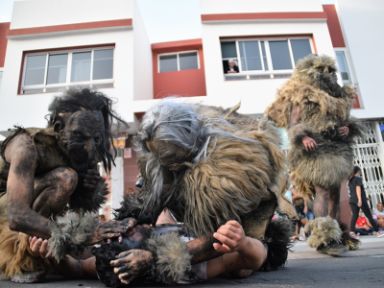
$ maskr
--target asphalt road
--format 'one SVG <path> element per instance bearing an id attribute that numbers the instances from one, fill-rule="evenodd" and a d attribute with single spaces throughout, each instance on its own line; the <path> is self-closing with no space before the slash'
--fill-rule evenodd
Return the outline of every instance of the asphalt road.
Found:
<path id="1" fill-rule="evenodd" d="M 328 288 L 357 288 L 384 287 L 384 237 L 380 238 L 367 236 L 361 237 L 362 243 L 360 250 L 347 252 L 344 257 L 334 258 L 316 253 L 313 249 L 309 248 L 305 242 L 297 242 L 290 253 L 288 262 L 284 268 L 273 272 L 259 272 L 248 278 L 244 279 L 216 279 L 204 283 L 193 285 L 188 285 L 188 287 L 220 287 L 277 288 L 321 287 Z M 59 279 L 48 283 L 30 284 L 16 284 L 9 282 L 0 281 L 0 288 L 15 288 L 19 287 L 28 288 L 67 288 L 71 287 L 92 288 L 104 287 L 104 285 L 96 281 L 66 281 Z M 145 286 L 148 287 L 159 287 L 157 286 Z M 187 287 L 185 286 L 173 286 L 176 287 Z"/>

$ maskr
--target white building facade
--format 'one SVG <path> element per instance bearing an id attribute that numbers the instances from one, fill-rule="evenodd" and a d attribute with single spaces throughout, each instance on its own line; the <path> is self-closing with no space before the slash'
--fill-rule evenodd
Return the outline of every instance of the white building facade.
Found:
<path id="1" fill-rule="evenodd" d="M 340 83 L 355 85 L 359 95 L 354 104 L 353 115 L 366 121 L 369 131 L 356 147 L 356 163 L 364 168 L 368 192 L 372 197 L 372 205 L 383 199 L 384 146 L 380 128 L 384 118 L 379 83 L 380 72 L 384 59 L 380 56 L 383 39 L 379 37 L 383 23 L 383 5 L 380 0 L 354 1 L 338 0 L 335 5 L 324 5 L 322 0 L 225 0 L 200 0 L 200 12 L 201 38 L 159 43 L 150 43 L 146 27 L 137 4 L 139 0 L 15 0 L 12 21 L 0 27 L 0 132 L 16 125 L 44 127 L 46 123 L 44 116 L 53 97 L 71 86 L 80 86 L 98 89 L 116 100 L 115 109 L 121 117 L 131 124 L 129 133 L 134 133 L 143 113 L 161 98 L 174 95 L 184 96 L 179 100 L 228 107 L 241 103 L 240 113 L 261 114 L 274 99 L 278 88 L 289 78 L 297 60 L 311 53 L 326 54 L 338 60 Z M 135 154 L 128 139 L 122 143 L 118 168 L 114 172 L 112 182 L 119 195 L 131 189 L 135 179 Z M 2 34 L 7 29 L 6 54 L 2 65 Z M 231 70 L 233 62 L 237 68 Z"/>

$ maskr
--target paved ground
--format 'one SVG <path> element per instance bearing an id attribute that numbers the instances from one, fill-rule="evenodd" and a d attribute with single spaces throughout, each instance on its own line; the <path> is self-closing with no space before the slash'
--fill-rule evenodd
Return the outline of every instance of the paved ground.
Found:
<path id="1" fill-rule="evenodd" d="M 345 256 L 338 258 L 334 258 L 319 254 L 309 248 L 305 242 L 297 242 L 294 246 L 289 256 L 289 260 L 285 268 L 274 272 L 260 272 L 246 279 L 237 280 L 219 279 L 197 285 L 190 285 L 187 287 L 198 287 L 202 288 L 215 287 L 280 288 L 324 287 L 329 288 L 337 287 L 338 288 L 369 288 L 384 287 L 384 237 L 380 238 L 372 237 L 361 237 L 362 245 L 360 250 L 351 252 L 347 252 Z M 100 288 L 105 286 L 97 281 L 66 281 L 60 280 L 55 282 L 37 284 L 23 285 L 0 281 L 0 288 L 16 288 L 21 287 L 26 288 L 67 288 L 72 287 L 91 288 Z"/>

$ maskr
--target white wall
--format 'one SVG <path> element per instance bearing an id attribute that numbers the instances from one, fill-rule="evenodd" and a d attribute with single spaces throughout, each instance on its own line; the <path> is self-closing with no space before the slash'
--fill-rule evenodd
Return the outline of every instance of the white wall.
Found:
<path id="1" fill-rule="evenodd" d="M 353 111 L 353 115 L 362 118 L 380 118 L 384 117 L 384 93 L 382 88 L 384 59 L 383 55 L 384 39 L 383 35 L 384 21 L 384 1 L 380 0 L 350 1 L 352 0 L 337 0 L 337 7 L 338 13 L 347 45 L 352 59 L 354 71 L 359 87 L 363 109 L 357 109 Z"/>
<path id="2" fill-rule="evenodd" d="M 287 22 L 283 24 L 276 22 L 267 22 L 259 23 L 255 22 L 210 24 L 203 24 L 203 43 L 207 91 L 207 103 L 219 105 L 226 107 L 232 106 L 239 102 L 243 103 L 239 111 L 243 113 L 263 113 L 267 106 L 272 102 L 275 97 L 277 90 L 287 79 L 244 80 L 228 81 L 224 80 L 221 55 L 220 37 L 236 37 L 247 36 L 280 35 L 313 34 L 318 54 L 326 54 L 335 57 L 327 26 L 325 22 L 316 20 L 312 22 L 308 20 L 305 24 L 301 21 L 296 23 L 291 22 Z M 298 12 L 301 7 L 296 7 Z"/>
<path id="3" fill-rule="evenodd" d="M 11 25 L 11 29 L 56 25 L 79 23 L 110 20 L 133 18 L 133 4 L 132 0 L 15 0 L 13 10 Z"/>
<path id="4" fill-rule="evenodd" d="M 202 14 L 209 14 L 242 13 L 251 13 L 274 12 L 295 12 L 300 11 L 313 12 L 317 12 L 322 11 L 321 1 L 317 0 L 288 0 L 251 0 L 200 0 L 201 4 Z"/>
<path id="5" fill-rule="evenodd" d="M 42 34 L 30 36 L 9 37 L 0 94 L 0 130 L 5 130 L 15 125 L 43 127 L 47 124 L 44 117 L 47 113 L 49 104 L 57 93 L 47 93 L 28 95 L 17 95 L 21 68 L 23 51 L 95 45 L 115 43 L 114 58 L 114 88 L 99 89 L 115 100 L 114 108 L 120 116 L 128 122 L 133 121 L 133 113 L 129 108 L 133 98 L 133 62 L 133 32 L 131 28 L 125 27 L 111 28 L 96 31 L 79 31 L 56 34 Z M 113 17 L 106 6 L 110 5 L 111 0 L 81 1 L 35 0 L 31 1 L 17 1 L 18 8 L 14 9 L 13 21 L 20 27 L 20 23 L 26 21 L 18 18 L 27 17 L 28 11 L 31 7 L 22 6 L 34 3 L 33 9 L 44 11 L 46 15 L 60 11 L 57 7 L 58 3 L 69 3 L 69 7 L 75 10 L 75 2 L 92 2 L 94 9 L 98 3 L 97 9 L 100 16 L 99 20 L 106 20 L 102 9 L 106 9 L 106 15 Z M 131 18 L 133 14 L 131 10 L 126 10 L 124 16 L 119 9 L 130 9 L 129 1 L 112 0 L 119 5 L 114 10 L 117 18 Z M 53 18 L 48 22 L 39 22 L 37 26 L 49 24 L 54 25 L 62 22 L 53 22 Z M 85 16 L 86 21 L 97 20 L 94 10 L 91 18 Z M 53 6 L 46 4 L 52 2 Z M 32 15 L 31 18 L 39 18 Z M 68 17 L 77 22 L 74 18 Z"/>
<path id="6" fill-rule="evenodd" d="M 134 60 L 134 100 L 153 99 L 153 75 L 152 56 L 151 45 L 149 39 L 141 13 L 139 10 L 138 6 L 136 6 L 134 20 Z"/>

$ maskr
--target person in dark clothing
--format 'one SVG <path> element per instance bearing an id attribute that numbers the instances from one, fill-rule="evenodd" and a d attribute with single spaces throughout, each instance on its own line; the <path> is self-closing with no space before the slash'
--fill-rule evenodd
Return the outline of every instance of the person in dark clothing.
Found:
<path id="1" fill-rule="evenodd" d="M 352 232 L 356 232 L 356 222 L 359 216 L 359 211 L 361 209 L 371 224 L 374 231 L 378 232 L 378 226 L 376 222 L 373 218 L 369 207 L 367 202 L 367 198 L 361 176 L 362 171 L 359 166 L 354 166 L 352 176 L 349 181 L 350 195 L 350 199 L 349 201 L 352 212 L 351 224 L 350 228 Z"/>

